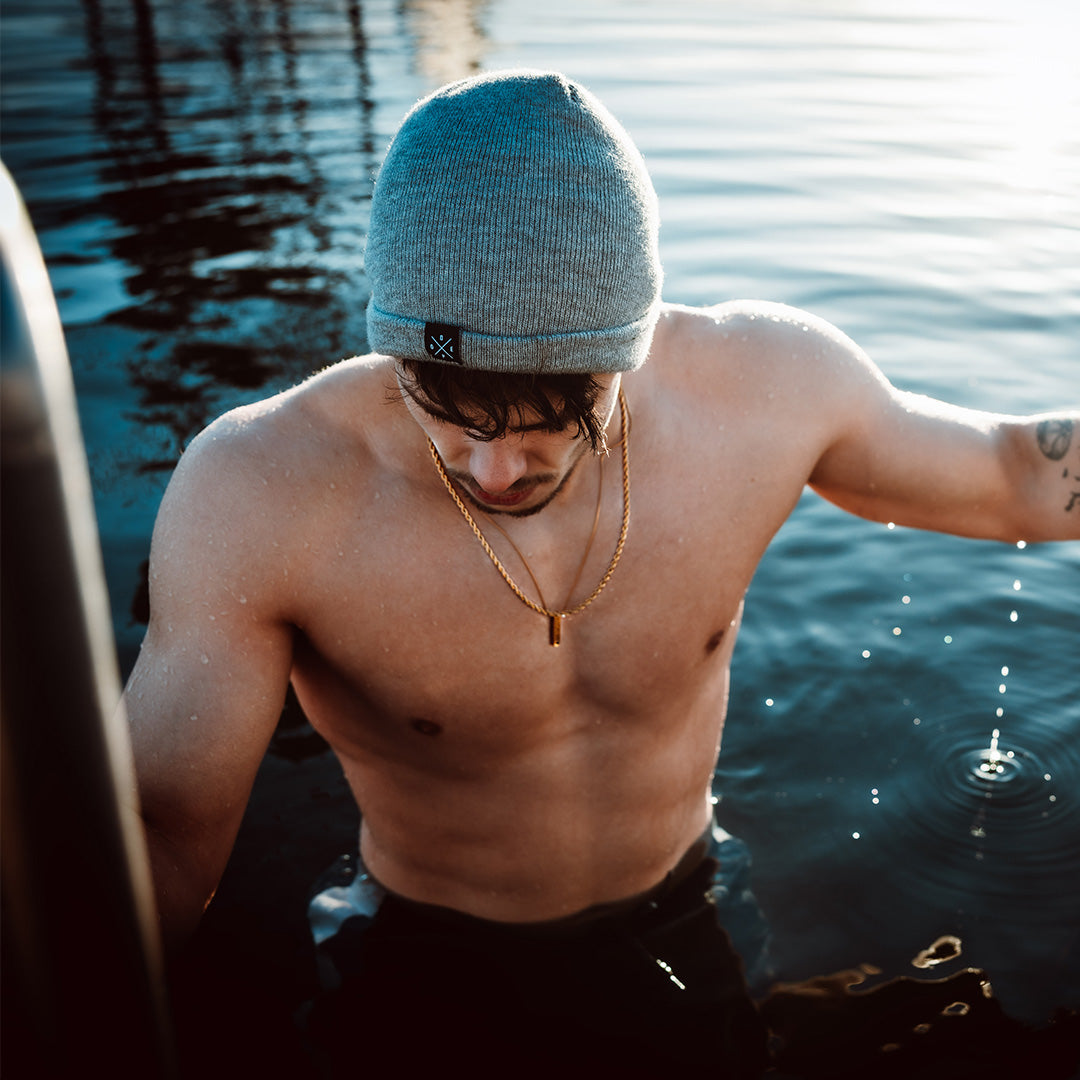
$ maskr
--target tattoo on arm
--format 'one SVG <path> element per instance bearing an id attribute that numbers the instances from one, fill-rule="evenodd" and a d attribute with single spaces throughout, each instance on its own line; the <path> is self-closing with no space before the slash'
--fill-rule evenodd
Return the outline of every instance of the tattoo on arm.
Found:
<path id="1" fill-rule="evenodd" d="M 1044 456 L 1053 461 L 1058 461 L 1064 458 L 1070 447 L 1073 431 L 1073 421 L 1069 419 L 1042 420 L 1037 426 L 1037 438 L 1040 449 Z"/>
<path id="2" fill-rule="evenodd" d="M 1037 442 L 1041 452 L 1049 461 L 1058 462 L 1063 460 L 1073 446 L 1074 420 L 1066 418 L 1042 420 L 1037 425 L 1036 434 Z M 1075 508 L 1080 509 L 1080 490 L 1071 490 L 1064 511 L 1071 512 Z M 1070 479 L 1070 465 L 1065 461 L 1061 477 L 1067 484 Z M 1072 473 L 1071 480 L 1080 483 L 1080 473 Z M 1080 440 L 1075 446 L 1080 455 Z"/>

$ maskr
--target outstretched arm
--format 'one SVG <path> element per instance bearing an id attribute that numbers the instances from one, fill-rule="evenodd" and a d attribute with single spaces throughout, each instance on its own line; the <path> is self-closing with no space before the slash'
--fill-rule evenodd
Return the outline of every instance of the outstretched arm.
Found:
<path id="1" fill-rule="evenodd" d="M 271 589 L 260 541 L 266 530 L 249 509 L 253 478 L 227 437 L 201 438 L 187 451 L 166 493 L 155 529 L 150 562 L 151 621 L 140 655 L 125 692 L 140 799 L 166 949 L 174 949 L 194 930 L 220 879 L 236 836 L 256 772 L 280 715 L 291 667 L 292 636 Z"/>
<path id="2" fill-rule="evenodd" d="M 844 508 L 867 518 L 972 537 L 1034 541 L 1080 538 L 1080 412 L 1049 413 L 1025 417 L 991 414 L 962 408 L 894 388 L 854 344 L 834 331 L 825 342 L 821 402 L 830 420 L 829 440 L 808 481 L 819 493 Z"/>

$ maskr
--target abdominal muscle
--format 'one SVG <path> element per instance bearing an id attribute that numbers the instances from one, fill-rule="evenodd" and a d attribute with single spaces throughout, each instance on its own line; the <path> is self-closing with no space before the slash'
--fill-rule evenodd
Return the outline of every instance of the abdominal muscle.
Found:
<path id="1" fill-rule="evenodd" d="M 621 900 L 657 885 L 711 822 L 711 781 L 722 720 L 722 702 L 708 720 L 704 709 L 695 716 L 591 717 L 585 723 L 552 725 L 552 737 L 530 742 L 528 749 L 499 755 L 499 761 L 463 761 L 430 753 L 375 755 L 338 748 L 338 755 L 362 814 L 360 849 L 365 866 L 384 887 L 405 897 L 497 921 L 526 922 L 560 918 L 597 904 Z"/>

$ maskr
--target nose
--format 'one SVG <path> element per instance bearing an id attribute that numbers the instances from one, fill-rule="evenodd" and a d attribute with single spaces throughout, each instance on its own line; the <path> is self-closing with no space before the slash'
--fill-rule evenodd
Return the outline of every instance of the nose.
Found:
<path id="1" fill-rule="evenodd" d="M 482 490 L 492 494 L 502 494 L 527 472 L 527 458 L 519 440 L 502 438 L 487 442 L 475 441 L 471 444 L 468 467 L 473 480 Z"/>

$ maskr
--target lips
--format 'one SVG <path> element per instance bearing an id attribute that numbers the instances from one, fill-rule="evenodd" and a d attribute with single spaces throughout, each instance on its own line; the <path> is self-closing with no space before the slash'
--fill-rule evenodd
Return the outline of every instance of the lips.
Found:
<path id="1" fill-rule="evenodd" d="M 533 493 L 536 488 L 535 484 L 521 490 L 504 492 L 498 494 L 489 492 L 470 484 L 471 492 L 478 501 L 488 505 L 504 507 L 517 505 L 528 499 Z"/>

